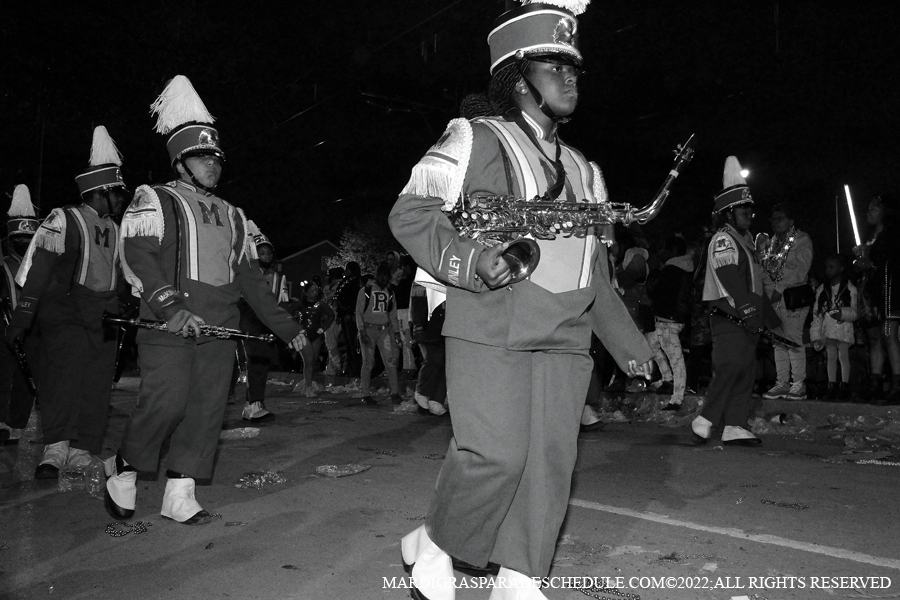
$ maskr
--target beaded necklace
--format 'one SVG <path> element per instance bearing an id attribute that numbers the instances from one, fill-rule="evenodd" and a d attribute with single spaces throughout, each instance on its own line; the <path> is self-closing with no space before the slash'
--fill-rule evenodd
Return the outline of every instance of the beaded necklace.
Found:
<path id="1" fill-rule="evenodd" d="M 796 234 L 796 227 L 792 226 L 786 235 L 785 241 L 778 251 L 776 252 L 777 237 L 772 238 L 766 247 L 765 255 L 762 260 L 763 265 L 773 281 L 777 282 L 782 279 L 784 266 L 790 250 L 795 240 Z"/>

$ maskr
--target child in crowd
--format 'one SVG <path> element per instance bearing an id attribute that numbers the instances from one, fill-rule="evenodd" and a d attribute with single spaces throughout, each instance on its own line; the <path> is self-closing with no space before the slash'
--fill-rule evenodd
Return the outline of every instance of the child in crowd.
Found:
<path id="1" fill-rule="evenodd" d="M 817 352 L 825 348 L 827 353 L 828 392 L 825 400 L 846 400 L 850 398 L 849 384 L 850 370 L 849 347 L 855 341 L 853 322 L 857 317 L 857 289 L 845 274 L 846 264 L 843 256 L 835 254 L 826 259 L 825 269 L 826 283 L 819 285 L 816 289 L 813 318 L 810 330 L 810 338 Z M 836 383 L 838 359 L 841 366 L 841 381 L 840 386 Z"/>

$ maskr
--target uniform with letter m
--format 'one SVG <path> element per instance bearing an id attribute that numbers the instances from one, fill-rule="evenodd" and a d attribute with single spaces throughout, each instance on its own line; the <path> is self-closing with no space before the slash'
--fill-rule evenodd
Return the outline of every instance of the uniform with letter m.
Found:
<path id="1" fill-rule="evenodd" d="M 85 204 L 54 209 L 37 230 L 18 270 L 16 281 L 22 288 L 21 296 L 12 317 L 11 328 L 30 329 L 36 320 L 42 335 L 39 351 L 39 393 L 45 451 L 35 476 L 39 478 L 55 478 L 64 464 L 83 466 L 90 462 L 90 454 L 99 454 L 102 449 L 115 365 L 116 334 L 102 325 L 104 311 L 117 312 L 117 288 L 122 279 L 119 264 L 118 227 L 109 214 L 99 215 L 97 206 L 111 206 L 101 200 L 98 205 L 86 200 Z M 77 180 L 85 198 L 94 191 L 101 196 L 124 189 L 117 166 L 111 166 Z"/>
<path id="2" fill-rule="evenodd" d="M 202 334 L 202 325 L 237 329 L 240 320 L 238 301 L 243 297 L 264 324 L 284 340 L 291 341 L 301 329 L 278 304 L 256 262 L 257 254 L 243 211 L 214 195 L 224 157 L 212 119 L 187 77 L 175 76 L 153 107 L 159 115 L 158 131 L 170 134 L 166 146 L 179 179 L 162 186 L 140 186 L 122 221 L 122 263 L 126 278 L 141 298 L 141 318 L 165 320 L 169 331 L 140 330 L 137 337 L 141 380 L 138 402 L 127 424 L 118 454 L 107 460 L 106 510 L 116 519 L 132 518 L 136 500 L 136 471 L 156 472 L 163 443 L 169 438 L 167 481 L 161 511 L 162 516 L 189 525 L 210 523 L 213 518 L 195 499 L 195 478 L 210 478 L 226 406 L 236 341 Z"/>

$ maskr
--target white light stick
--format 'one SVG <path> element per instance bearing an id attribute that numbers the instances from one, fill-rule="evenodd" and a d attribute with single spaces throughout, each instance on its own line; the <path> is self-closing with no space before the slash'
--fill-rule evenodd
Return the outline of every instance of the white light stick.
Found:
<path id="1" fill-rule="evenodd" d="M 858 229 L 854 208 L 849 189 L 849 185 L 845 185 L 844 188 L 847 201 L 856 244 L 857 246 L 861 246 L 861 241 Z"/>

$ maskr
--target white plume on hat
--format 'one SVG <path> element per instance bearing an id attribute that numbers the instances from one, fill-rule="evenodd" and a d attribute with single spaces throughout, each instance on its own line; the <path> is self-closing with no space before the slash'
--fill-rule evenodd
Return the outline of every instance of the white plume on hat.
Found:
<path id="1" fill-rule="evenodd" d="M 108 164 L 122 165 L 122 157 L 110 135 L 105 127 L 101 125 L 94 128 L 89 165 L 93 167 Z"/>
<path id="2" fill-rule="evenodd" d="M 723 190 L 736 185 L 746 185 L 746 180 L 741 174 L 742 167 L 738 160 L 735 156 L 729 156 L 726 160 L 723 175 Z"/>
<path id="3" fill-rule="evenodd" d="M 166 134 L 179 126 L 189 122 L 214 123 L 215 119 L 209 112 L 187 77 L 178 75 L 169 81 L 162 93 L 151 106 L 151 114 L 157 114 L 157 122 L 154 130 L 161 134 Z"/>
<path id="4" fill-rule="evenodd" d="M 591 0 L 522 0 L 522 4 L 523 6 L 531 4 L 547 4 L 552 5 L 569 10 L 571 12 L 576 16 L 584 13 Z"/>
<path id="5" fill-rule="evenodd" d="M 24 184 L 19 184 L 14 189 L 12 201 L 7 215 L 11 218 L 17 218 L 26 217 L 35 218 L 36 214 L 32 203 L 29 188 Z"/>

